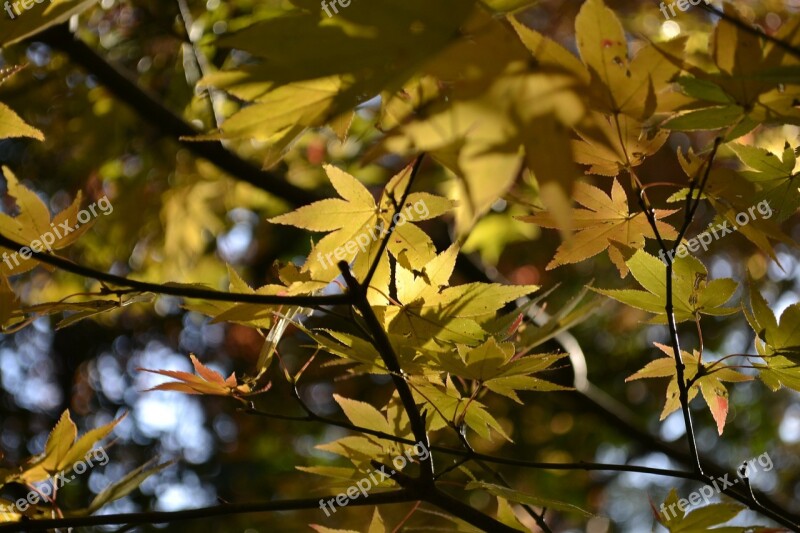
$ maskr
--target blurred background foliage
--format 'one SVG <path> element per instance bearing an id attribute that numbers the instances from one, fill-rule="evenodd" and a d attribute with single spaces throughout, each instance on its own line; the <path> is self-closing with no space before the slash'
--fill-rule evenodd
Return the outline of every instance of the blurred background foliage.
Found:
<path id="1" fill-rule="evenodd" d="M 155 384 L 155 377 L 135 372 L 136 367 L 190 370 L 188 352 L 224 373 L 253 366 L 263 341 L 254 330 L 231 324 L 214 324 L 205 316 L 184 310 L 175 298 L 157 297 L 152 305 L 135 305 L 56 331 L 52 320 L 38 320 L 33 327 L 0 339 L 0 448 L 11 465 L 39 450 L 62 409 L 70 408 L 82 431 L 131 412 L 118 427 L 110 463 L 64 489 L 64 502 L 83 502 L 113 479 L 155 455 L 179 463 L 145 481 L 142 490 L 102 510 L 107 513 L 147 509 L 174 510 L 227 502 L 324 495 L 319 479 L 295 470 L 295 465 L 336 464 L 336 458 L 313 447 L 345 434 L 336 428 L 249 417 L 236 411 L 229 400 L 140 391 Z M 151 281 L 201 282 L 227 290 L 226 262 L 234 266 L 253 287 L 274 279 L 273 261 L 295 261 L 308 251 L 308 237 L 299 231 L 265 222 L 288 209 L 288 203 L 228 175 L 167 138 L 82 69 L 47 44 L 35 39 L 2 49 L 0 67 L 27 63 L 27 68 L 0 87 L 0 99 L 45 133 L 46 141 L 8 140 L 0 142 L 0 160 L 59 212 L 80 189 L 91 202 L 107 194 L 114 206 L 67 254 L 76 261 L 99 269 Z M 136 82 L 201 131 L 216 127 L 208 92 L 195 86 L 201 75 L 189 42 L 193 40 L 216 69 L 242 60 L 215 46 L 212 37 L 242 27 L 287 6 L 279 0 L 186 0 L 193 20 L 187 29 L 177 1 L 103 0 L 80 16 L 77 34 L 107 60 L 133 75 Z M 502 455 L 540 461 L 631 461 L 664 468 L 679 466 L 575 393 L 537 395 L 523 393 L 524 409 L 494 397 L 489 405 L 516 443 L 503 446 Z M 699 448 L 724 466 L 767 452 L 777 467 L 756 477 L 754 484 L 793 512 L 800 513 L 800 403 L 795 392 L 784 389 L 774 394 L 757 382 L 732 386 L 730 419 L 723 439 L 717 436 L 713 420 L 701 406 L 694 407 Z M 545 272 L 560 237 L 512 219 L 537 198 L 534 185 L 521 183 L 472 230 L 465 248 L 476 266 L 514 282 L 559 287 L 551 301 L 555 308 L 589 283 L 607 286 L 619 277 L 605 254 L 586 262 Z M 639 426 L 682 446 L 683 423 L 678 412 L 659 423 L 663 382 L 622 382 L 637 369 L 654 341 L 666 342 L 666 328 L 640 326 L 647 314 L 611 302 L 572 332 L 585 350 L 590 380 L 626 407 Z M 538 471 L 509 468 L 502 470 L 513 487 L 532 489 L 598 512 L 587 524 L 563 515 L 552 529 L 566 531 L 646 531 L 655 524 L 648 500 L 660 502 L 672 486 L 686 495 L 697 484 L 637 474 Z M 329 129 L 309 129 L 273 170 L 297 186 L 329 194 L 321 162 L 335 163 L 374 187 L 381 185 L 407 162 L 390 156 L 362 166 L 361 160 L 375 139 L 376 101 L 368 101 L 357 111 L 345 142 Z M 800 267 L 797 250 L 777 246 L 780 269 L 737 234 L 714 244 L 703 258 L 712 276 L 753 277 L 778 312 L 800 298 Z M 686 34 L 690 48 L 705 51 L 712 22 L 700 8 L 665 22 L 655 2 L 611 2 L 612 7 L 635 38 L 631 46 Z M 303 531 L 309 522 L 369 524 L 371 507 L 344 509 L 327 521 L 319 511 L 247 515 L 169 525 L 171 531 Z M 301 385 L 301 395 L 320 414 L 338 413 L 332 393 L 382 404 L 387 398 L 386 380 L 370 377 L 333 381 L 339 372 L 330 367 L 309 371 Z M 527 8 L 520 19 L 574 51 L 573 23 L 581 1 L 543 0 Z M 26 302 L 53 300 L 97 286 L 69 274 L 38 269 L 15 281 Z M 714 355 L 752 351 L 752 335 L 741 314 L 730 318 L 710 319 L 704 332 L 705 349 Z M 683 176 L 673 153 L 698 141 L 676 132 L 661 151 L 646 161 L 639 174 L 646 181 Z M 737 1 L 746 18 L 772 33 L 800 7 L 796 1 Z M 306 338 L 290 334 L 281 348 L 289 367 L 298 368 L 309 355 Z M 749 135 L 763 146 L 798 137 L 798 128 L 787 126 L 776 132 L 765 128 Z M 421 177 L 420 189 L 448 193 L 442 170 L 429 163 Z M 229 141 L 239 154 L 258 163 L 265 158 L 265 146 L 255 141 Z M 279 380 L 263 402 L 277 411 L 288 410 L 288 390 Z M 452 220 L 445 217 L 424 227 L 440 242 L 447 242 Z M 381 509 L 387 523 L 398 523 L 408 508 L 398 505 Z M 794 241 L 800 240 L 800 224 L 795 216 L 786 228 Z M 570 385 L 572 372 L 565 367 L 550 379 Z M 496 452 L 501 442 L 476 441 L 479 451 Z M 229 98 L 218 109 L 226 117 L 240 104 Z M 475 270 L 466 266 L 455 273 L 460 281 L 471 281 Z M 471 506 L 491 505 L 486 496 L 475 492 Z M 697 343 L 687 326 L 684 344 Z"/>

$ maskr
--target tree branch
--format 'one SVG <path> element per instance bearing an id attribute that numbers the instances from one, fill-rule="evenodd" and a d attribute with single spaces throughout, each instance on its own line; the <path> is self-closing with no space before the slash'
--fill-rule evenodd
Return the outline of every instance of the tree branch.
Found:
<path id="1" fill-rule="evenodd" d="M 675 445 L 667 443 L 640 427 L 633 412 L 623 404 L 610 396 L 586 379 L 585 359 L 577 339 L 567 332 L 563 332 L 554 338 L 570 355 L 570 360 L 574 367 L 576 396 L 591 411 L 606 419 L 611 427 L 641 446 L 644 451 L 658 451 L 683 464 L 691 465 L 693 461 L 691 456 Z M 711 457 L 700 455 L 707 476 L 700 476 L 693 472 L 653 469 L 628 465 L 615 465 L 592 463 L 581 463 L 545 466 L 546 464 L 496 458 L 482 458 L 488 462 L 492 462 L 525 468 L 538 468 L 564 470 L 571 470 L 584 465 L 589 466 L 583 470 L 594 470 L 623 471 L 627 469 L 648 474 L 668 476 L 708 483 L 711 479 L 722 477 L 732 469 L 718 463 Z M 725 493 L 743 503 L 753 510 L 759 512 L 781 524 L 796 530 L 800 517 L 779 505 L 766 494 L 757 490 L 753 491 L 756 497 L 753 501 L 729 488 Z M 456 266 L 468 280 L 483 282 L 499 282 L 498 274 L 490 275 L 479 265 L 460 253 Z M 528 311 L 540 319 L 545 320 L 546 312 L 535 306 Z M 441 452 L 449 453 L 446 449 Z"/>
<path id="2" fill-rule="evenodd" d="M 742 30 L 772 43 L 798 58 L 800 58 L 800 49 L 773 36 L 767 34 L 737 18 L 728 14 L 714 6 L 706 3 L 700 3 L 700 7 L 706 11 L 713 14 L 730 23 Z"/>
<path id="3" fill-rule="evenodd" d="M 171 138 L 199 157 L 207 160 L 235 178 L 241 180 L 281 198 L 294 205 L 305 205 L 320 199 L 315 193 L 292 185 L 274 173 L 264 171 L 227 150 L 219 142 L 194 142 L 179 140 L 183 137 L 193 137 L 200 133 L 161 103 L 156 97 L 140 87 L 128 76 L 110 64 L 93 49 L 70 33 L 65 25 L 53 27 L 40 34 L 35 38 L 66 54 L 72 62 L 76 63 L 95 76 L 118 100 L 127 105 L 155 128 L 161 136 Z"/>
<path id="4" fill-rule="evenodd" d="M 20 532 L 41 531 L 49 529 L 120 524 L 156 524 L 242 514 L 311 509 L 320 509 L 320 501 L 334 499 L 335 495 L 317 499 L 301 499 L 248 503 L 229 504 L 179 511 L 148 512 L 99 515 L 58 519 L 28 520 L 21 522 L 0 524 L 0 532 Z M 373 494 L 367 498 L 350 500 L 348 507 L 411 502 L 420 499 L 406 490 L 396 490 Z"/>
<path id="5" fill-rule="evenodd" d="M 449 512 L 458 518 L 467 522 L 488 532 L 495 533 L 519 533 L 517 529 L 512 528 L 477 510 L 457 499 L 443 492 L 436 487 L 432 487 L 426 494 L 425 500 L 438 507 Z"/>
<path id="6" fill-rule="evenodd" d="M 405 379 L 396 354 L 387 335 L 367 300 L 366 289 L 358 283 L 351 273 L 348 264 L 342 260 L 338 266 L 348 287 L 348 292 L 355 300 L 354 306 L 360 311 L 372 336 L 372 342 L 390 373 L 392 379 L 401 401 L 407 413 L 412 431 L 416 440 L 430 450 L 430 445 L 424 419 L 417 406 L 411 390 Z M 434 470 L 432 456 L 429 452 L 427 459 L 421 461 L 422 477 L 432 487 L 434 479 Z"/>
<path id="7" fill-rule="evenodd" d="M 390 225 L 384 238 L 380 243 L 376 257 L 371 265 L 362 285 L 367 290 L 380 262 L 381 257 L 386 249 L 394 231 L 397 225 L 394 216 L 399 212 L 406 201 L 411 191 L 412 186 L 424 160 L 425 154 L 421 153 L 414 162 L 408 183 L 398 203 L 394 197 L 394 191 L 391 191 L 391 199 L 394 204 L 395 212 L 392 217 Z"/>
<path id="8" fill-rule="evenodd" d="M 659 243 L 660 248 L 666 257 L 666 297 L 665 308 L 676 367 L 676 378 L 679 394 L 679 399 L 684 420 L 687 442 L 695 471 L 699 474 L 703 473 L 696 442 L 689 405 L 688 387 L 685 376 L 685 364 L 683 360 L 674 312 L 673 293 L 673 256 L 676 250 L 694 218 L 700 199 L 703 190 L 707 181 L 721 139 L 717 137 L 710 154 L 705 164 L 705 172 L 697 189 L 697 198 L 693 203 L 692 199 L 697 178 L 691 180 L 687 198 L 686 211 L 683 224 L 674 243 L 670 252 L 660 234 L 657 224 L 654 210 L 647 200 L 645 193 L 640 186 L 637 194 L 640 206 L 648 221 Z M 632 181 L 638 184 L 638 179 Z"/>
<path id="9" fill-rule="evenodd" d="M 469 450 L 439 445 L 432 445 L 427 449 L 434 451 L 463 458 L 467 460 L 478 460 L 495 464 L 534 469 L 568 471 L 604 471 L 633 472 L 668 477 L 696 480 L 698 476 L 692 472 L 656 468 L 634 465 L 584 462 L 563 463 L 539 462 L 493 456 Z M 321 416 L 311 412 L 306 416 L 296 416 L 274 413 L 268 413 L 252 408 L 239 410 L 251 415 L 280 420 L 300 422 L 317 422 L 399 443 L 414 445 L 418 441 L 359 426 L 346 421 L 340 421 Z"/>
<path id="10" fill-rule="evenodd" d="M 289 305 L 305 307 L 316 307 L 326 305 L 343 305 L 352 303 L 352 296 L 348 294 L 321 296 L 287 296 L 235 293 L 228 293 L 214 290 L 167 284 L 157 284 L 134 280 L 99 271 L 73 262 L 63 257 L 42 252 L 31 251 L 31 257 L 39 261 L 83 277 L 92 279 L 131 290 L 119 291 L 108 290 L 109 294 L 119 294 L 132 291 L 139 292 L 148 292 L 179 297 L 241 303 L 247 303 L 269 305 Z M 0 247 L 12 250 L 18 250 L 26 246 L 0 235 Z"/>

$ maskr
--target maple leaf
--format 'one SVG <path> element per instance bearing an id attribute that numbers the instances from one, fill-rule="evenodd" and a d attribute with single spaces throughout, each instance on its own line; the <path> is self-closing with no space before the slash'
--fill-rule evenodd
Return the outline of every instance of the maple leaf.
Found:
<path id="1" fill-rule="evenodd" d="M 353 271 L 358 276 L 365 275 L 378 250 L 386 232 L 392 223 L 396 210 L 392 202 L 395 192 L 404 190 L 411 172 L 410 165 L 390 180 L 385 189 L 380 206 L 376 203 L 371 193 L 357 179 L 338 168 L 327 165 L 325 170 L 333 186 L 341 197 L 318 201 L 289 213 L 270 219 L 270 223 L 290 225 L 312 231 L 329 233 L 314 245 L 308 260 L 300 272 L 309 272 L 313 279 L 329 281 L 337 277 L 339 273 L 336 263 L 342 260 L 353 263 Z M 452 209 L 453 203 L 445 198 L 426 193 L 410 193 L 404 206 L 399 206 L 399 212 L 406 222 L 397 224 L 390 240 L 388 250 L 395 258 L 402 258 L 415 268 L 420 268 L 434 257 L 435 249 L 429 236 L 417 228 L 413 223 L 437 217 Z"/>
<path id="2" fill-rule="evenodd" d="M 753 365 L 760 370 L 759 378 L 773 390 L 778 390 L 782 385 L 800 391 L 800 343 L 800 302 L 788 306 L 783 312 L 780 318 L 780 323 L 762 295 L 751 284 L 750 293 L 750 310 L 744 308 L 745 316 L 756 335 L 755 344 L 757 352 L 764 360 L 766 364 Z"/>
<path id="3" fill-rule="evenodd" d="M 686 509 L 680 510 L 678 492 L 673 488 L 667 496 L 659 512 L 653 505 L 653 510 L 656 520 L 671 533 L 691 533 L 701 531 L 732 533 L 776 533 L 781 530 L 752 525 L 746 526 L 724 525 L 732 520 L 744 510 L 744 506 L 733 503 L 715 503 L 691 510 Z"/>
<path id="4" fill-rule="evenodd" d="M 716 423 L 719 435 L 723 433 L 728 411 L 728 393 L 722 382 L 742 382 L 752 380 L 753 377 L 742 374 L 733 369 L 717 363 L 701 364 L 698 352 L 690 353 L 682 351 L 683 360 L 685 365 L 684 375 L 687 383 L 691 383 L 688 393 L 690 403 L 699 391 L 709 408 Z M 653 343 L 668 356 L 650 362 L 643 368 L 627 378 L 626 382 L 647 378 L 671 377 L 667 388 L 666 400 L 660 419 L 664 420 L 667 416 L 681 407 L 677 379 L 677 373 L 674 356 L 674 351 L 671 347 L 658 343 Z"/>
<path id="5" fill-rule="evenodd" d="M 255 390 L 247 383 L 239 384 L 234 373 L 227 378 L 205 366 L 192 354 L 190 358 L 195 369 L 196 375 L 181 371 L 163 370 L 154 370 L 139 368 L 137 370 L 165 376 L 176 379 L 177 381 L 162 383 L 145 391 L 175 391 L 187 394 L 229 396 L 240 400 L 244 397 L 259 394 L 268 391 L 271 385 L 267 383 L 265 387 Z"/>
<path id="6" fill-rule="evenodd" d="M 705 130 L 728 128 L 725 140 L 733 140 L 749 132 L 761 123 L 800 124 L 800 112 L 795 105 L 800 94 L 800 84 L 793 63 L 794 59 L 782 48 L 772 43 L 762 47 L 759 37 L 722 18 L 715 27 L 713 38 L 709 40 L 709 54 L 718 70 L 709 69 L 707 65 L 695 65 L 685 61 L 673 52 L 662 50 L 665 56 L 674 64 L 681 67 L 693 76 L 678 79 L 682 92 L 692 100 L 678 107 L 679 114 L 671 118 L 663 124 L 664 128 L 676 130 Z M 734 18 L 742 19 L 733 5 L 727 3 L 724 8 L 726 14 Z M 792 31 L 792 24 L 786 24 L 775 38 L 780 41 L 785 31 Z"/>
<path id="7" fill-rule="evenodd" d="M 666 141 L 668 133 L 660 131 L 647 133 L 643 123 L 657 111 L 659 95 L 667 89 L 671 80 L 680 69 L 670 61 L 654 45 L 645 45 L 633 59 L 629 58 L 627 41 L 623 28 L 615 14 L 600 0 L 588 0 L 582 5 L 575 22 L 575 31 L 578 49 L 583 63 L 557 43 L 512 19 L 512 24 L 523 43 L 543 67 L 562 69 L 572 74 L 586 87 L 592 112 L 586 114 L 574 129 L 581 139 L 572 143 L 572 151 L 576 162 L 590 166 L 589 172 L 602 175 L 616 176 L 624 169 L 640 165 L 646 157 L 656 152 Z M 659 45 L 662 49 L 674 54 L 682 53 L 686 40 L 682 38 Z"/>
<path id="8" fill-rule="evenodd" d="M 567 354 L 543 354 L 515 358 L 515 349 L 513 344 L 509 342 L 498 343 L 491 335 L 483 344 L 473 347 L 457 345 L 458 360 L 449 354 L 443 357 L 436 357 L 432 362 L 432 366 L 446 371 L 453 375 L 476 381 L 482 386 L 494 392 L 508 397 L 518 403 L 523 404 L 515 392 L 522 390 L 537 391 L 571 390 L 531 375 L 546 370 Z"/>
<path id="9" fill-rule="evenodd" d="M 726 146 L 733 150 L 741 161 L 751 169 L 739 172 L 742 176 L 761 187 L 761 191 L 751 205 L 756 205 L 765 199 L 776 217 L 776 221 L 780 222 L 795 214 L 800 206 L 800 173 L 795 173 L 794 169 L 796 165 L 796 154 L 800 147 L 793 147 L 786 141 L 781 159 L 770 151 L 757 147 L 735 143 L 731 143 Z"/>
<path id="10" fill-rule="evenodd" d="M 79 223 L 78 218 L 82 197 L 80 190 L 71 205 L 56 215 L 51 219 L 49 209 L 36 193 L 22 185 L 8 167 L 2 167 L 7 183 L 9 196 L 14 199 L 19 211 L 18 217 L 0 216 L 0 234 L 21 244 L 33 248 L 37 244 L 42 245 L 45 234 L 53 235 L 54 241 L 50 246 L 53 250 L 60 250 L 74 243 L 92 227 L 94 220 L 87 223 Z M 26 259 L 18 253 L 8 260 L 0 262 L 0 271 L 8 276 L 20 274 L 32 270 L 39 262 L 32 257 Z M 39 251 L 45 250 L 45 246 L 40 246 Z M 70 228 L 68 233 L 64 227 Z M 52 269 L 48 265 L 44 268 Z"/>
<path id="11" fill-rule="evenodd" d="M 723 232 L 719 225 L 724 225 L 740 233 L 776 262 L 778 258 L 770 241 L 789 243 L 793 241 L 781 231 L 778 220 L 773 220 L 771 204 L 759 206 L 766 194 L 758 189 L 759 185 L 745 178 L 741 173 L 725 167 L 718 167 L 711 170 L 702 198 L 707 199 L 719 216 L 711 223 Z M 687 176 L 693 177 L 698 175 L 704 163 L 704 158 L 694 154 L 690 147 L 685 156 L 679 150 L 678 160 Z M 673 202 L 685 201 L 689 189 L 683 189 L 670 197 L 668 201 Z M 747 213 L 749 218 L 747 224 L 741 225 L 735 218 L 741 213 Z M 764 206 L 769 208 L 766 215 L 762 215 L 761 210 Z M 785 205 L 782 201 L 778 200 L 776 205 Z"/>
<path id="12" fill-rule="evenodd" d="M 71 418 L 69 410 L 65 410 L 48 437 L 43 453 L 28 460 L 20 468 L 19 472 L 13 473 L 7 477 L 6 482 L 15 482 L 28 484 L 46 480 L 55 474 L 70 468 L 77 462 L 83 460 L 96 444 L 104 438 L 124 419 L 127 414 L 107 424 L 89 431 L 77 439 L 77 427 Z"/>
<path id="13" fill-rule="evenodd" d="M 352 424 L 397 437 L 414 439 L 404 410 L 399 402 L 391 401 L 380 410 L 367 403 L 343 397 L 335 394 L 334 399 Z M 407 445 L 372 435 L 361 435 L 346 437 L 317 447 L 320 449 L 341 455 L 349 459 L 359 468 L 370 469 L 372 460 L 376 459 L 380 462 L 390 462 L 392 458 L 402 454 Z M 354 457 L 349 453 L 353 451 L 361 452 L 362 457 Z"/>
<path id="14" fill-rule="evenodd" d="M 548 207 L 556 208 L 568 195 L 571 185 L 578 173 L 571 157 L 553 158 L 552 153 L 569 153 L 569 129 L 581 119 L 586 107 L 575 78 L 570 72 L 531 71 L 523 66 L 530 61 L 530 55 L 503 23 L 482 12 L 461 29 L 461 37 L 439 56 L 428 64 L 424 72 L 446 85 L 448 91 L 435 91 L 426 85 L 414 102 L 420 108 L 411 114 L 401 108 L 399 118 L 406 120 L 388 133 L 377 153 L 428 153 L 458 177 L 451 187 L 459 204 L 456 213 L 456 233 L 464 237 L 477 221 L 496 201 L 510 190 L 521 174 L 523 164 L 534 173 L 543 193 L 541 197 Z"/>
<path id="15" fill-rule="evenodd" d="M 429 425 L 429 429 L 433 431 L 447 427 L 458 427 L 462 422 L 484 439 L 490 439 L 493 431 L 497 433 L 509 442 L 513 442 L 503 429 L 499 422 L 490 414 L 486 406 L 471 396 L 462 396 L 448 376 L 443 383 L 413 376 L 409 380 L 415 399 L 422 407 L 426 414 L 426 421 Z"/>
<path id="16" fill-rule="evenodd" d="M 630 117 L 623 115 L 608 116 L 592 111 L 575 131 L 581 139 L 572 141 L 572 148 L 575 159 L 578 163 L 590 166 L 586 173 L 607 176 L 618 176 L 623 170 L 641 165 L 647 157 L 658 151 L 668 138 L 669 132 L 661 130 L 646 131 L 644 124 Z"/>
<path id="17" fill-rule="evenodd" d="M 307 330 L 301 326 L 297 326 L 315 340 L 321 349 L 344 360 L 349 363 L 359 363 L 349 371 L 354 374 L 368 373 L 375 374 L 388 374 L 389 372 L 382 358 L 371 342 L 355 335 L 327 329 L 321 329 L 320 332 Z M 388 335 L 402 368 L 413 374 L 421 374 L 425 373 L 425 367 L 416 359 L 419 354 L 421 347 L 414 345 L 412 340 L 402 336 L 389 333 Z"/>
<path id="18" fill-rule="evenodd" d="M 475 346 L 487 336 L 478 321 L 495 313 L 506 303 L 538 290 L 538 286 L 530 285 L 515 286 L 498 284 L 472 283 L 452 287 L 448 286 L 458 252 L 458 247 L 454 245 L 431 260 L 417 275 L 398 264 L 396 270 L 398 290 L 396 304 L 375 306 L 375 311 L 390 333 L 411 339 L 423 348 L 434 348 L 440 343 L 457 343 Z"/>
<path id="19" fill-rule="evenodd" d="M 571 238 L 560 245 L 555 255 L 546 268 L 550 270 L 559 266 L 580 262 L 607 250 L 610 258 L 623 277 L 627 276 L 628 267 L 625 261 L 630 257 L 629 249 L 642 249 L 645 245 L 645 238 L 655 239 L 655 235 L 644 213 L 630 213 L 625 191 L 615 178 L 610 197 L 600 189 L 585 183 L 576 184 L 574 196 L 575 201 L 586 208 L 574 208 L 571 219 L 575 233 Z M 520 220 L 549 228 L 563 229 L 553 217 L 546 213 L 537 213 L 533 215 L 516 217 Z M 663 238 L 670 239 L 677 237 L 677 232 L 668 224 L 662 221 L 657 221 L 657 226 Z M 656 218 L 662 218 L 675 212 L 675 210 L 655 210 Z"/>
<path id="20" fill-rule="evenodd" d="M 679 68 L 662 55 L 663 49 L 677 54 L 683 51 L 686 39 L 682 38 L 659 44 L 660 48 L 650 45 L 643 46 L 632 60 L 629 56 L 627 41 L 623 27 L 614 12 L 606 6 L 602 0 L 589 0 L 584 2 L 575 21 L 575 32 L 578 50 L 583 63 L 559 44 L 512 18 L 511 22 L 523 43 L 543 66 L 561 68 L 576 75 L 587 87 L 593 109 L 608 115 L 621 114 L 640 121 L 648 118 L 656 111 L 658 95 L 667 88 Z"/>
<path id="21" fill-rule="evenodd" d="M 733 279 L 727 278 L 708 280 L 708 273 L 704 265 L 692 256 L 674 258 L 672 297 L 675 320 L 679 322 L 695 319 L 699 315 L 725 316 L 736 312 L 737 308 L 721 307 L 732 297 L 738 285 Z M 626 263 L 634 277 L 646 290 L 636 290 L 590 289 L 628 305 L 657 315 L 650 321 L 656 323 L 666 323 L 665 304 L 666 300 L 666 265 L 667 264 L 639 249 Z"/>

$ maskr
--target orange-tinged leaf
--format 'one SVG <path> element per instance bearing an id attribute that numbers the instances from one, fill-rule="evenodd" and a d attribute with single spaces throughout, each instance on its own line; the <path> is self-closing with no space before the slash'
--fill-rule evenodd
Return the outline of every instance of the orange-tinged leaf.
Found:
<path id="1" fill-rule="evenodd" d="M 192 363 L 198 375 L 191 374 L 183 371 L 139 369 L 137 370 L 173 378 L 179 381 L 162 383 L 145 391 L 175 391 L 190 394 L 228 396 L 239 399 L 243 397 L 262 393 L 269 389 L 270 384 L 257 390 L 253 390 L 250 384 L 246 382 L 239 385 L 234 373 L 226 379 L 218 373 L 202 365 L 195 356 L 191 355 Z"/>
<path id="2" fill-rule="evenodd" d="M 692 384 L 688 392 L 690 401 L 700 392 L 712 415 L 720 435 L 722 435 L 728 411 L 728 392 L 722 382 L 742 382 L 752 380 L 752 376 L 742 374 L 733 368 L 717 363 L 701 363 L 698 352 L 691 354 L 682 350 L 683 359 L 685 366 L 685 379 Z M 678 393 L 676 364 L 674 357 L 674 351 L 671 347 L 658 343 L 654 343 L 656 347 L 668 356 L 650 362 L 643 368 L 627 378 L 625 382 L 645 378 L 660 378 L 667 377 L 671 378 L 667 388 L 666 401 L 661 416 L 661 420 L 671 413 L 680 408 Z M 703 372 L 695 379 L 699 371 Z"/>
<path id="3" fill-rule="evenodd" d="M 206 380 L 210 382 L 221 384 L 225 384 L 226 382 L 222 375 L 212 370 L 205 366 L 191 353 L 190 358 L 196 373 Z"/>

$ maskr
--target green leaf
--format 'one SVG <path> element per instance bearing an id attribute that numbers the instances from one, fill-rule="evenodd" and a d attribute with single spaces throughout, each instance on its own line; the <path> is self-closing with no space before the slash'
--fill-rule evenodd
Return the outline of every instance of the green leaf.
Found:
<path id="1" fill-rule="evenodd" d="M 737 105 L 727 105 L 686 112 L 670 119 L 661 126 L 667 129 L 682 131 L 709 130 L 718 129 L 736 124 L 740 120 L 744 117 L 744 109 Z"/>
<path id="2" fill-rule="evenodd" d="M 684 94 L 699 99 L 722 104 L 729 104 L 733 103 L 733 99 L 720 87 L 714 83 L 708 80 L 686 76 L 679 76 L 676 80 Z"/>
<path id="3" fill-rule="evenodd" d="M 740 172 L 746 179 L 758 185 L 761 190 L 751 204 L 760 207 L 758 212 L 763 222 L 774 215 L 778 224 L 796 213 L 800 204 L 800 173 L 794 173 L 796 162 L 795 149 L 787 141 L 783 151 L 782 158 L 762 148 L 735 143 L 727 145 L 745 165 L 752 169 Z M 767 213 L 762 213 L 762 208 Z"/>
<path id="4" fill-rule="evenodd" d="M 763 296 L 751 285 L 750 296 L 751 312 L 745 308 L 745 315 L 756 334 L 755 346 L 758 353 L 764 360 L 766 365 L 755 365 L 759 370 L 761 379 L 773 390 L 778 390 L 782 384 L 794 390 L 800 391 L 800 346 L 800 302 L 792 304 L 783 311 L 779 323 Z"/>
<path id="5" fill-rule="evenodd" d="M 494 431 L 506 440 L 512 441 L 500 424 L 488 411 L 485 405 L 477 400 L 462 396 L 453 383 L 451 379 L 447 378 L 444 384 L 435 384 L 423 378 L 412 377 L 410 382 L 412 386 L 412 391 L 418 403 L 422 404 L 432 430 L 464 423 L 481 437 L 485 439 L 490 439 Z"/>
<path id="6" fill-rule="evenodd" d="M 731 279 L 708 280 L 708 272 L 702 263 L 693 257 L 675 257 L 673 273 L 673 300 L 675 319 L 679 322 L 693 319 L 697 315 L 703 314 L 717 316 L 729 315 L 736 312 L 736 308 L 721 307 L 732 297 L 739 284 Z M 638 250 L 627 263 L 633 276 L 646 290 L 609 290 L 592 288 L 594 291 L 626 304 L 655 314 L 654 322 L 661 323 L 666 322 L 666 264 L 642 250 Z"/>

